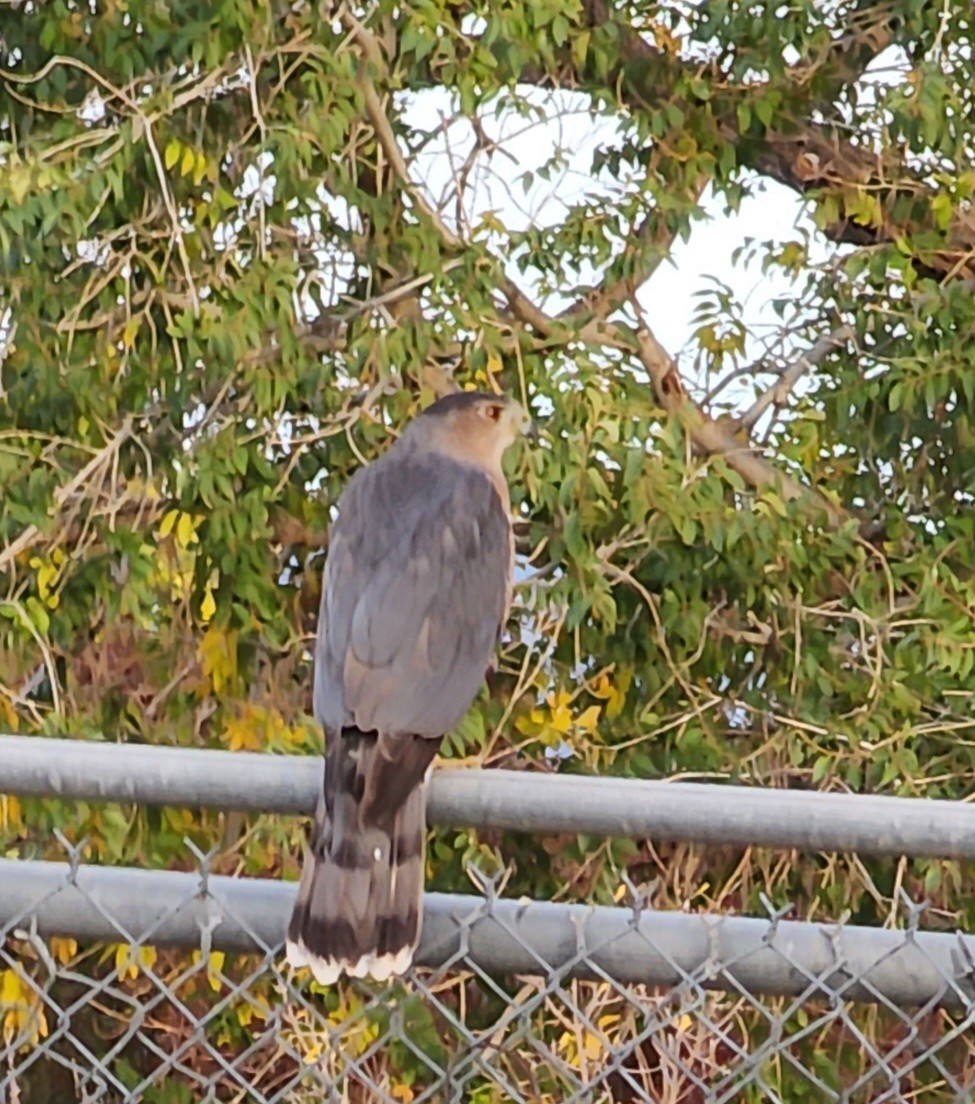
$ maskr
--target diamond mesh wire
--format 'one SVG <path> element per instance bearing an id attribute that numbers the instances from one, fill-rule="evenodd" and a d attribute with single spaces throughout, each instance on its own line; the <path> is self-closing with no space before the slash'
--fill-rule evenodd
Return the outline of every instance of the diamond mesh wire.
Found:
<path id="1" fill-rule="evenodd" d="M 972 939 L 923 932 L 923 908 L 907 907 L 908 927 L 898 932 L 786 922 L 781 911 L 760 920 L 653 913 L 637 898 L 632 908 L 592 910 L 503 900 L 486 881 L 483 899 L 430 895 L 421 962 L 404 980 L 385 985 L 351 981 L 325 989 L 282 965 L 279 944 L 294 887 L 256 880 L 211 877 L 201 854 L 195 875 L 83 867 L 73 851 L 65 864 L 3 861 L 0 871 L 0 1102 L 70 1101 L 181 1104 L 192 1102 L 503 1102 L 782 1102 L 970 1101 L 975 1093 L 975 998 Z"/>

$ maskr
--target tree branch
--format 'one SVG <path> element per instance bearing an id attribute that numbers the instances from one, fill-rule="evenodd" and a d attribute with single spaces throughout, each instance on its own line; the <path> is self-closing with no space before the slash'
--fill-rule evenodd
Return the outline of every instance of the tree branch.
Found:
<path id="1" fill-rule="evenodd" d="M 802 117 L 789 129 L 767 127 L 762 135 L 742 134 L 737 107 L 763 95 L 762 85 L 727 89 L 711 100 L 721 139 L 735 146 L 741 164 L 805 196 L 823 189 L 839 194 L 842 201 L 838 215 L 821 228 L 824 235 L 836 244 L 881 245 L 926 232 L 942 232 L 944 248 L 914 257 L 918 273 L 937 279 L 975 277 L 975 216 L 965 210 L 955 214 L 945 231 L 939 231 L 930 208 L 937 192 L 910 170 L 902 158 L 878 153 L 849 142 L 837 128 Z M 847 18 L 847 29 L 820 58 L 807 60 L 793 68 L 790 74 L 797 90 L 803 89 L 804 110 L 828 113 L 837 95 L 861 78 L 873 58 L 896 41 L 897 20 L 890 4 L 870 2 L 858 5 Z M 617 23 L 621 64 L 614 76 L 623 102 L 634 111 L 645 111 L 671 96 L 675 80 L 691 76 L 686 65 L 653 46 L 630 27 Z M 612 19 L 604 0 L 589 0 L 584 6 L 592 26 L 600 26 Z M 872 218 L 861 213 L 864 190 L 874 199 Z M 571 71 L 580 88 L 588 86 L 585 72 Z M 804 90 L 813 80 L 822 87 L 810 98 Z M 717 73 L 711 73 L 715 84 L 720 84 Z"/>
<path id="2" fill-rule="evenodd" d="M 112 437 L 68 483 L 56 489 L 53 496 L 54 510 L 59 512 L 93 476 L 112 462 L 122 446 L 131 436 L 133 419 L 130 415 L 124 418 L 122 424 Z M 7 570 L 23 552 L 30 548 L 41 535 L 39 527 L 31 523 L 19 535 L 0 550 L 0 572 Z"/>
<path id="3" fill-rule="evenodd" d="M 767 132 L 765 144 L 752 159 L 751 168 L 803 195 L 825 190 L 840 194 L 846 209 L 866 193 L 873 198 L 873 218 L 854 218 L 842 209 L 837 217 L 820 229 L 833 243 L 866 246 L 887 244 L 916 235 L 936 232 L 945 240 L 942 248 L 915 255 L 914 266 L 920 275 L 938 279 L 975 279 L 975 218 L 970 211 L 956 211 L 945 230 L 937 229 L 930 207 L 937 194 L 927 183 L 914 179 L 898 158 L 877 154 L 847 142 L 828 127 L 807 124 L 790 135 Z M 912 211 L 906 216 L 896 210 L 902 206 Z"/>
<path id="4" fill-rule="evenodd" d="M 768 89 L 760 84 L 728 87 L 715 63 L 702 68 L 655 46 L 631 27 L 619 22 L 604 0 L 584 0 L 583 9 L 587 26 L 594 30 L 613 25 L 618 61 L 608 72 L 597 72 L 587 60 L 577 64 L 569 48 L 557 53 L 555 63 L 546 68 L 531 63 L 511 75 L 517 83 L 604 93 L 614 87 L 622 103 L 635 114 L 653 111 L 672 98 L 674 86 L 702 76 L 713 88 L 707 109 L 716 126 L 715 143 L 735 146 L 738 165 L 761 174 L 806 197 L 825 190 L 839 197 L 838 211 L 821 229 L 825 237 L 836 244 L 881 245 L 932 232 L 943 239 L 944 247 L 917 253 L 913 262 L 919 274 L 940 280 L 975 277 L 975 215 L 965 210 L 955 213 L 946 229 L 940 228 L 930 207 L 938 193 L 896 153 L 879 153 L 850 142 L 838 127 L 812 120 L 811 112 L 829 115 L 837 97 L 860 78 L 876 55 L 898 41 L 898 20 L 891 3 L 858 4 L 847 18 L 847 31 L 835 39 L 820 57 L 806 59 L 791 69 L 785 91 L 792 93 L 776 117 L 790 119 L 790 125 L 761 128 L 753 112 L 747 134 L 742 130 L 738 108 L 760 100 Z M 429 73 L 429 83 L 439 83 L 435 72 Z M 865 197 L 872 211 L 865 215 Z"/>
<path id="5" fill-rule="evenodd" d="M 769 407 L 783 405 L 802 377 L 817 366 L 833 349 L 844 344 L 854 336 L 852 328 L 847 325 L 841 325 L 818 339 L 814 345 L 795 359 L 784 369 L 775 383 L 761 394 L 749 409 L 741 415 L 727 420 L 729 425 L 735 430 L 750 433 Z"/>
<path id="6" fill-rule="evenodd" d="M 817 508 L 823 511 L 830 525 L 838 528 L 851 517 L 847 512 L 776 467 L 749 444 L 738 439 L 729 426 L 711 419 L 688 395 L 673 360 L 642 320 L 635 330 L 621 322 L 610 322 L 596 315 L 581 330 L 572 324 L 576 319 L 554 318 L 542 310 L 507 276 L 499 259 L 492 258 L 498 287 L 516 318 L 550 341 L 564 344 L 579 340 L 638 356 L 650 377 L 657 401 L 667 413 L 680 418 L 695 446 L 708 455 L 718 455 L 754 489 L 775 488 L 787 501 L 811 496 Z M 360 82 L 366 114 L 375 131 L 378 140 L 403 189 L 409 193 L 421 215 L 430 222 L 446 248 L 452 252 L 466 246 L 410 179 L 407 165 L 371 78 L 362 70 Z M 346 16 L 347 25 L 378 77 L 387 77 L 384 63 L 378 62 L 379 46 L 371 32 L 351 16 Z"/>
<path id="7" fill-rule="evenodd" d="M 626 269 L 631 261 L 631 270 L 614 280 L 608 273 L 602 283 L 581 296 L 557 317 L 566 324 L 605 319 L 632 300 L 638 290 L 653 274 L 667 256 L 677 232 L 659 219 L 656 212 L 649 212 L 631 236 L 621 256 L 617 259 L 616 266 Z M 687 196 L 689 204 L 698 202 L 711 178 L 703 174 L 697 181 L 692 195 Z"/>
<path id="8" fill-rule="evenodd" d="M 658 400 L 665 410 L 684 424 L 694 444 L 706 454 L 721 456 L 731 469 L 756 490 L 775 489 L 787 501 L 811 497 L 816 507 L 824 513 L 830 526 L 838 529 L 852 517 L 849 513 L 818 492 L 775 467 L 760 452 L 736 435 L 731 425 L 711 418 L 690 398 L 677 370 L 676 364 L 642 320 L 635 333 L 640 360 L 652 379 Z"/>

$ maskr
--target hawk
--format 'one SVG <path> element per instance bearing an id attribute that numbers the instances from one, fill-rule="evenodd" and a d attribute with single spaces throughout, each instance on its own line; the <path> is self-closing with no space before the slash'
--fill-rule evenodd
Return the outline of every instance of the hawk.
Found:
<path id="1" fill-rule="evenodd" d="M 287 958 L 294 967 L 308 966 L 320 984 L 333 984 L 342 973 L 384 980 L 409 968 L 419 937 L 424 873 L 426 791 L 430 768 L 443 737 L 463 719 L 484 679 L 510 604 L 513 552 L 509 497 L 501 465 L 503 452 L 531 424 L 520 405 L 502 396 L 464 391 L 441 399 L 419 414 L 383 456 L 356 473 L 339 499 L 337 519 L 331 529 L 318 626 L 314 672 L 314 713 L 326 732 L 324 783 L 287 938 Z"/>

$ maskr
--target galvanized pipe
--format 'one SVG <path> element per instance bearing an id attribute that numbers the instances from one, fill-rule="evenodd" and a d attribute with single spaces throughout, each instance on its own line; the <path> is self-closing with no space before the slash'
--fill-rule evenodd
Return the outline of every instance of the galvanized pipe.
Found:
<path id="1" fill-rule="evenodd" d="M 447 768 L 434 772 L 429 811 L 431 823 L 456 827 L 515 829 L 538 833 L 572 833 L 804 850 L 975 859 L 975 806 L 951 801 L 660 781 Z M 0 735 L 0 792 L 89 800 L 303 814 L 312 812 L 321 782 L 322 762 L 317 756 L 285 756 Z"/>
<path id="2" fill-rule="evenodd" d="M 835 927 L 803 922 L 520 901 L 433 893 L 426 895 L 424 929 L 417 962 L 434 968 L 450 962 L 475 965 L 488 973 L 596 978 L 604 974 L 619 982 L 672 988 L 686 982 L 705 988 L 773 995 L 892 1003 L 900 1008 L 933 1003 L 952 1008 L 971 1008 L 974 997 L 975 937 L 847 926 Z M 278 955 L 296 890 L 295 883 L 115 867 L 73 866 L 53 862 L 0 860 L 0 936 L 14 931 L 81 940 L 181 946 Z"/>

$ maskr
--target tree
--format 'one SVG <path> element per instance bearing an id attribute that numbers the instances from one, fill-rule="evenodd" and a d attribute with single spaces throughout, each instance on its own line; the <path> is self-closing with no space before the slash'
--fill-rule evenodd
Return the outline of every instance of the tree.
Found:
<path id="1" fill-rule="evenodd" d="M 967 2 L 705 4 L 388 2 L 362 7 L 232 1 L 87 3 L 16 4 L 3 15 L 0 123 L 0 479 L 0 721 L 24 732 L 282 751 L 313 750 L 308 651 L 331 506 L 348 477 L 421 405 L 449 386 L 504 386 L 544 416 L 544 444 L 513 462 L 524 577 L 497 681 L 447 750 L 478 762 L 653 776 L 694 774 L 763 784 L 961 797 L 968 794 L 975 672 L 975 434 L 972 14 Z M 611 900 L 624 868 L 637 880 L 664 877 L 658 904 L 752 910 L 761 890 L 809 915 L 885 920 L 901 886 L 935 901 L 939 923 L 974 919 L 958 864 L 825 859 L 786 864 L 727 851 L 548 840 L 546 863 L 515 868 L 513 889 Z M 728 287 L 704 295 L 684 354 L 662 347 L 643 287 L 683 238 L 706 242 L 708 224 L 772 182 L 800 196 L 816 228 L 748 246 L 780 289 L 767 304 L 781 324 L 758 334 Z M 52 825 L 91 839 L 95 858 L 165 862 L 188 831 L 208 846 L 217 819 L 166 814 L 143 833 L 129 816 L 36 803 L 6 816 L 5 841 L 49 850 Z M 434 844 L 433 882 L 462 885 L 462 861 L 515 861 L 528 841 L 464 838 Z M 250 872 L 295 868 L 294 829 L 263 820 L 252 834 L 226 833 Z M 529 130 L 543 156 L 525 170 L 509 156 L 518 130 Z M 583 183 L 572 186 L 576 142 L 589 150 Z"/>

